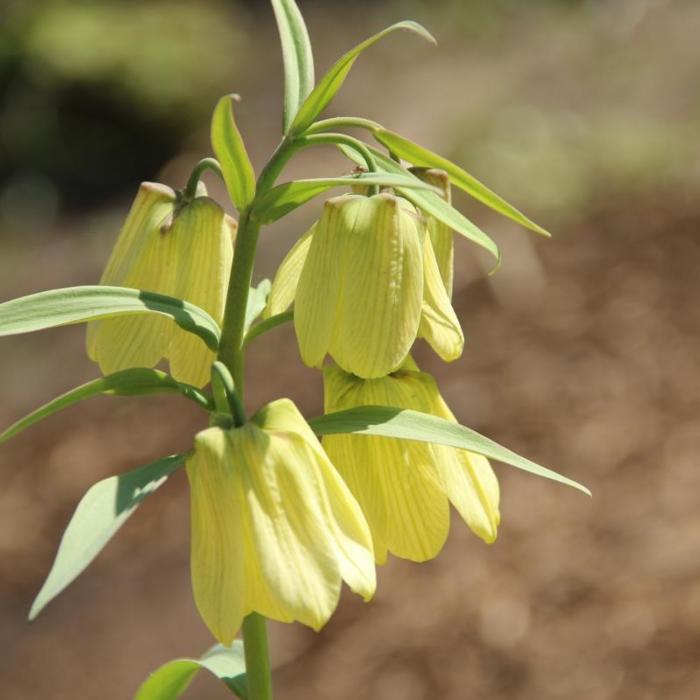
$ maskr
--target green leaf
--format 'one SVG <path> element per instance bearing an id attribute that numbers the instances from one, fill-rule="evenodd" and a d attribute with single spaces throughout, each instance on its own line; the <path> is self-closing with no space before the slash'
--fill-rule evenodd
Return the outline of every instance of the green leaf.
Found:
<path id="1" fill-rule="evenodd" d="M 231 647 L 216 645 L 210 649 L 198 660 L 184 658 L 171 661 L 158 668 L 140 687 L 133 700 L 175 700 L 181 696 L 201 669 L 205 669 L 221 680 L 240 698 L 247 700 L 247 691 L 243 642 L 235 639 Z"/>
<path id="2" fill-rule="evenodd" d="M 255 195 L 255 173 L 234 118 L 233 103 L 235 96 L 227 95 L 220 99 L 214 111 L 211 126 L 211 140 L 214 151 L 221 167 L 230 198 L 239 211 L 245 209 L 252 202 Z"/>
<path id="3" fill-rule="evenodd" d="M 500 254 L 498 248 L 494 241 L 477 226 L 444 200 L 440 195 L 433 191 L 425 191 L 401 185 L 395 188 L 399 193 L 424 212 L 444 223 L 457 233 L 476 243 L 490 252 L 500 262 Z M 406 176 L 419 182 L 421 181 L 396 162 L 375 148 L 369 147 L 378 167 L 387 173 Z M 360 165 L 364 164 L 356 152 L 343 145 L 337 146 L 347 157 Z"/>
<path id="4" fill-rule="evenodd" d="M 341 87 L 354 63 L 362 52 L 386 36 L 398 30 L 406 29 L 415 33 L 432 43 L 436 43 L 431 34 L 418 23 L 410 21 L 404 21 L 395 24 L 372 36 L 349 51 L 340 58 L 323 77 L 302 105 L 291 126 L 290 133 L 298 134 L 308 128 L 312 123 L 326 108 Z"/>
<path id="5" fill-rule="evenodd" d="M 294 0 L 272 0 L 272 5 L 278 27 L 282 49 L 285 78 L 285 87 L 283 121 L 283 132 L 287 132 L 301 105 L 314 88 L 314 67 L 311 43 L 302 15 Z"/>
<path id="6" fill-rule="evenodd" d="M 375 138 L 397 156 L 417 166 L 443 169 L 448 175 L 451 182 L 471 196 L 492 209 L 531 230 L 542 235 L 549 237 L 551 234 L 531 220 L 470 174 L 444 157 L 440 156 L 394 132 L 380 128 L 372 132 Z"/>
<path id="7" fill-rule="evenodd" d="M 293 321 L 293 311 L 287 311 L 272 316 L 252 326 L 246 335 L 244 341 L 244 346 L 247 346 L 252 340 L 285 323 Z"/>
<path id="8" fill-rule="evenodd" d="M 218 350 L 220 330 L 213 318 L 204 310 L 188 302 L 164 295 L 128 288 L 97 285 L 70 287 L 45 291 L 0 303 L 0 336 L 12 335 L 121 315 L 149 313 L 155 313 L 170 317 L 183 329 L 199 336 L 211 350 Z"/>
<path id="9" fill-rule="evenodd" d="M 308 421 L 315 433 L 319 435 L 354 433 L 436 443 L 467 450 L 510 465 L 530 473 L 565 484 L 590 495 L 590 491 L 585 487 L 572 480 L 516 454 L 510 450 L 471 429 L 436 416 L 416 411 L 384 406 L 362 406 L 325 415 Z"/>
<path id="10" fill-rule="evenodd" d="M 89 382 L 75 388 L 50 401 L 15 423 L 0 434 L 0 444 L 4 443 L 29 427 L 52 415 L 81 401 L 101 394 L 121 396 L 141 395 L 157 393 L 179 393 L 194 401 L 207 410 L 211 410 L 210 400 L 200 390 L 190 385 L 179 382 L 166 373 L 155 369 L 133 368 L 117 372 Z"/>
<path id="11" fill-rule="evenodd" d="M 267 303 L 267 298 L 271 289 L 271 283 L 269 279 L 264 279 L 255 287 L 251 287 L 248 298 L 246 313 L 244 324 L 244 335 L 253 323 L 260 315 L 264 310 Z"/>
<path id="12" fill-rule="evenodd" d="M 31 607 L 28 619 L 33 620 L 47 604 L 70 584 L 90 564 L 146 497 L 160 487 L 171 473 L 183 463 L 186 455 L 176 454 L 123 474 L 105 479 L 94 484 L 85 494 L 76 509 L 64 533 L 51 571 Z"/>
<path id="13" fill-rule="evenodd" d="M 438 192 L 432 186 L 419 180 L 405 170 L 396 174 L 383 172 L 377 173 L 369 173 L 331 178 L 307 179 L 293 181 L 276 186 L 263 195 L 255 205 L 254 213 L 261 223 L 269 223 L 279 219 L 311 199 L 334 187 L 345 186 L 373 186 L 424 190 L 434 193 Z"/>

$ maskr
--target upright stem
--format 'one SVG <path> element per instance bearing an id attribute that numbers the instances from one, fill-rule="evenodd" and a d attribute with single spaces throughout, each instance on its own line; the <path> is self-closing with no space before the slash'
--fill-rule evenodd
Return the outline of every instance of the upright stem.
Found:
<path id="1" fill-rule="evenodd" d="M 247 687 L 249 700 L 272 700 L 272 689 L 266 621 L 264 617 L 253 612 L 245 618 L 243 624 L 244 653 L 245 655 Z"/>
<path id="2" fill-rule="evenodd" d="M 225 308 L 218 358 L 229 370 L 233 379 L 239 421 L 245 421 L 244 384 L 245 354 L 244 341 L 245 319 L 261 224 L 253 214 L 255 202 L 246 209 L 241 211 L 234 249 L 234 255 Z M 249 700 L 272 700 L 272 684 L 265 617 L 253 612 L 244 619 L 242 629 Z M 280 144 L 258 178 L 256 197 L 269 190 L 295 150 L 295 145 L 285 139 Z"/>
<path id="3" fill-rule="evenodd" d="M 244 379 L 244 359 L 243 346 L 245 317 L 260 228 L 260 224 L 251 217 L 249 209 L 241 213 L 235 242 L 233 262 L 228 290 L 218 357 L 231 372 L 238 396 L 243 403 Z"/>
<path id="4" fill-rule="evenodd" d="M 244 406 L 244 328 L 247 305 L 261 224 L 252 213 L 255 201 L 248 208 L 240 212 L 240 216 L 234 249 L 234 255 L 226 302 L 218 358 L 230 369 L 235 385 L 235 391 Z M 276 179 L 296 148 L 293 142 L 283 139 L 261 173 L 257 183 L 256 199 L 273 186 Z"/>

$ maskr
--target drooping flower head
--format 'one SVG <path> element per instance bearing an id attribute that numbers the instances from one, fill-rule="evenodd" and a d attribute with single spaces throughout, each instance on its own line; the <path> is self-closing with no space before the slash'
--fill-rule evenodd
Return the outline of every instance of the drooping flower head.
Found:
<path id="1" fill-rule="evenodd" d="M 202 195 L 183 205 L 178 203 L 176 193 L 165 185 L 142 183 L 101 279 L 100 284 L 128 287 L 164 294 L 186 300 L 205 310 L 218 322 L 222 320 L 233 253 L 233 239 L 237 225 L 216 202 Z M 200 386 L 207 383 L 214 354 L 199 338 L 181 329 L 170 319 L 153 315 L 130 315 L 88 323 L 87 348 L 89 357 L 97 362 L 104 374 L 133 367 L 153 367 L 163 358 L 168 358 L 171 372 L 177 380 Z"/>
<path id="2" fill-rule="evenodd" d="M 214 636 L 224 644 L 230 644 L 246 615 L 255 612 L 283 622 L 299 621 L 317 630 L 324 625 L 336 607 L 343 579 L 367 601 L 373 594 L 376 586 L 371 536 L 360 507 L 329 460 L 315 435 L 291 401 L 283 399 L 270 403 L 241 428 L 210 427 L 196 435 L 193 454 L 186 463 L 191 490 L 192 535 L 191 565 L 194 596 L 200 613 Z"/>
<path id="3" fill-rule="evenodd" d="M 480 538 L 489 543 L 495 540 L 500 519 L 498 482 L 486 457 L 462 450 L 435 444 L 375 436 L 345 434 L 324 436 L 324 448 L 362 507 L 371 528 L 377 562 L 384 563 L 388 551 L 401 558 L 423 561 L 436 556 L 445 542 L 449 528 L 449 501 L 453 504 L 467 524 Z M 428 413 L 457 422 L 441 396 L 434 380 L 428 373 L 420 372 L 410 358 L 403 368 L 387 377 L 365 380 L 351 375 L 336 367 L 325 367 L 324 372 L 325 411 L 329 413 L 362 405 L 386 405 Z"/>
<path id="4" fill-rule="evenodd" d="M 328 354 L 346 371 L 365 378 L 381 377 L 397 369 L 406 358 L 417 336 L 422 335 L 445 361 L 456 359 L 462 352 L 463 336 L 442 281 L 424 219 L 408 200 L 386 193 L 371 196 L 351 194 L 326 201 L 320 220 L 297 243 L 283 262 L 275 279 L 267 311 L 268 315 L 281 312 L 294 300 L 294 321 L 302 359 L 308 366 L 320 366 Z"/>

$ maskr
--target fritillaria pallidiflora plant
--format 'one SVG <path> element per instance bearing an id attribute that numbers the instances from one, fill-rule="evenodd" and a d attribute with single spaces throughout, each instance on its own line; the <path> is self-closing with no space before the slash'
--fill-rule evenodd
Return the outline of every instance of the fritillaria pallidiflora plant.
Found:
<path id="1" fill-rule="evenodd" d="M 0 303 L 0 335 L 13 335 L 66 324 L 87 323 L 87 353 L 104 375 L 56 398 L 1 433 L 0 443 L 68 405 L 101 394 L 124 396 L 174 392 L 202 408 L 203 425 L 187 454 L 177 454 L 94 484 L 81 500 L 63 536 L 55 562 L 29 613 L 32 618 L 83 571 L 136 508 L 177 470 L 185 467 L 191 493 L 191 568 L 194 602 L 217 644 L 199 659 L 178 659 L 159 668 L 137 689 L 136 700 L 170 700 L 180 696 L 200 667 L 216 675 L 238 697 L 261 700 L 273 697 L 265 620 L 296 621 L 320 630 L 335 610 L 343 582 L 368 601 L 376 588 L 375 567 L 392 555 L 418 562 L 437 556 L 448 534 L 450 503 L 479 538 L 493 543 L 500 520 L 499 485 L 489 458 L 581 489 L 587 489 L 514 453 L 457 422 L 430 375 L 420 370 L 410 353 L 420 337 L 447 363 L 461 356 L 465 338 L 451 303 L 455 234 L 500 257 L 495 242 L 451 205 L 450 187 L 457 187 L 488 207 L 539 234 L 547 233 L 460 167 L 373 121 L 359 117 L 320 118 L 361 53 L 385 36 L 404 29 L 432 43 L 433 37 L 416 22 L 398 22 L 347 52 L 316 83 L 311 48 L 303 19 L 293 0 L 271 0 L 281 37 L 285 75 L 283 133 L 279 145 L 256 177 L 234 117 L 235 96 L 223 96 L 214 110 L 211 127 L 212 156 L 199 161 L 182 191 L 149 182 L 140 186 L 99 284 L 51 290 Z M 266 342 L 277 326 L 293 321 L 302 362 L 323 372 L 325 414 L 308 420 L 289 399 L 280 398 L 248 414 L 244 390 L 245 356 L 251 346 Z M 260 229 L 335 187 L 346 190 L 324 201 L 315 224 L 296 241 L 273 279 L 251 286 Z M 336 147 L 350 160 L 347 174 L 277 183 L 285 166 L 298 152 L 313 146 Z M 207 169 L 223 179 L 238 217 L 236 222 L 208 195 L 200 178 Z M 374 145 L 346 133 L 350 130 L 368 135 Z M 166 360 L 169 372 L 154 368 Z"/>

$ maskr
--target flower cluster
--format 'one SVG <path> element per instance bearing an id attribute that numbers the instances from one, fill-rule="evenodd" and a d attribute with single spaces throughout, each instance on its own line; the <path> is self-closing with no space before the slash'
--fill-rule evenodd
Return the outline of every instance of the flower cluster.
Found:
<path id="1" fill-rule="evenodd" d="M 463 450 L 422 442 L 347 434 L 323 437 L 323 446 L 292 402 L 285 398 L 267 405 L 243 424 L 220 424 L 215 413 L 210 427 L 197 434 L 186 468 L 191 489 L 192 546 L 191 561 L 194 597 L 202 617 L 218 641 L 230 644 L 248 613 L 256 612 L 280 621 L 300 621 L 318 630 L 336 608 L 342 580 L 367 600 L 375 593 L 375 563 L 385 563 L 388 553 L 415 561 L 431 559 L 440 551 L 448 535 L 450 502 L 479 537 L 492 543 L 499 523 L 499 485 L 486 458 Z M 452 306 L 452 232 L 443 224 L 422 213 L 406 199 L 385 191 L 376 194 L 355 192 L 327 200 L 319 220 L 302 236 L 281 264 L 271 289 L 264 315 L 269 317 L 294 307 L 294 323 L 302 359 L 307 365 L 323 368 L 326 413 L 364 405 L 385 405 L 416 410 L 454 421 L 431 376 L 419 370 L 409 354 L 417 338 L 424 338 L 445 362 L 460 357 L 465 339 Z M 189 202 L 165 186 L 144 184 L 140 189 L 100 282 L 170 295 L 197 304 L 218 321 L 223 317 L 237 224 L 203 193 Z M 165 357 L 175 378 L 200 387 L 207 383 L 215 356 L 197 337 L 184 332 L 166 317 L 131 315 L 93 321 L 88 327 L 88 352 L 104 372 L 155 365 Z M 414 174 L 450 194 L 447 177 L 441 171 L 419 170 Z"/>
<path id="2" fill-rule="evenodd" d="M 294 320 L 301 356 L 306 365 L 321 367 L 327 355 L 335 363 L 324 368 L 325 408 L 326 413 L 364 405 L 385 405 L 424 412 L 455 421 L 430 375 L 419 371 L 409 354 L 416 339 L 423 337 L 443 360 L 452 361 L 461 355 L 465 339 L 450 302 L 452 288 L 453 234 L 444 224 L 420 212 L 407 199 L 384 192 L 374 196 L 344 195 L 327 201 L 319 221 L 297 243 L 280 266 L 272 287 L 267 312 L 268 317 L 283 312 L 294 302 Z M 324 448 L 363 509 L 371 530 L 377 563 L 384 562 L 388 553 L 418 562 L 432 558 L 441 550 L 449 529 L 449 501 L 475 533 L 486 542 L 495 541 L 499 517 L 499 485 L 487 458 L 466 451 L 422 442 L 347 434 L 323 438 Z M 441 188 L 447 202 L 450 195 L 448 175 L 438 170 L 418 170 L 413 173 Z"/>

